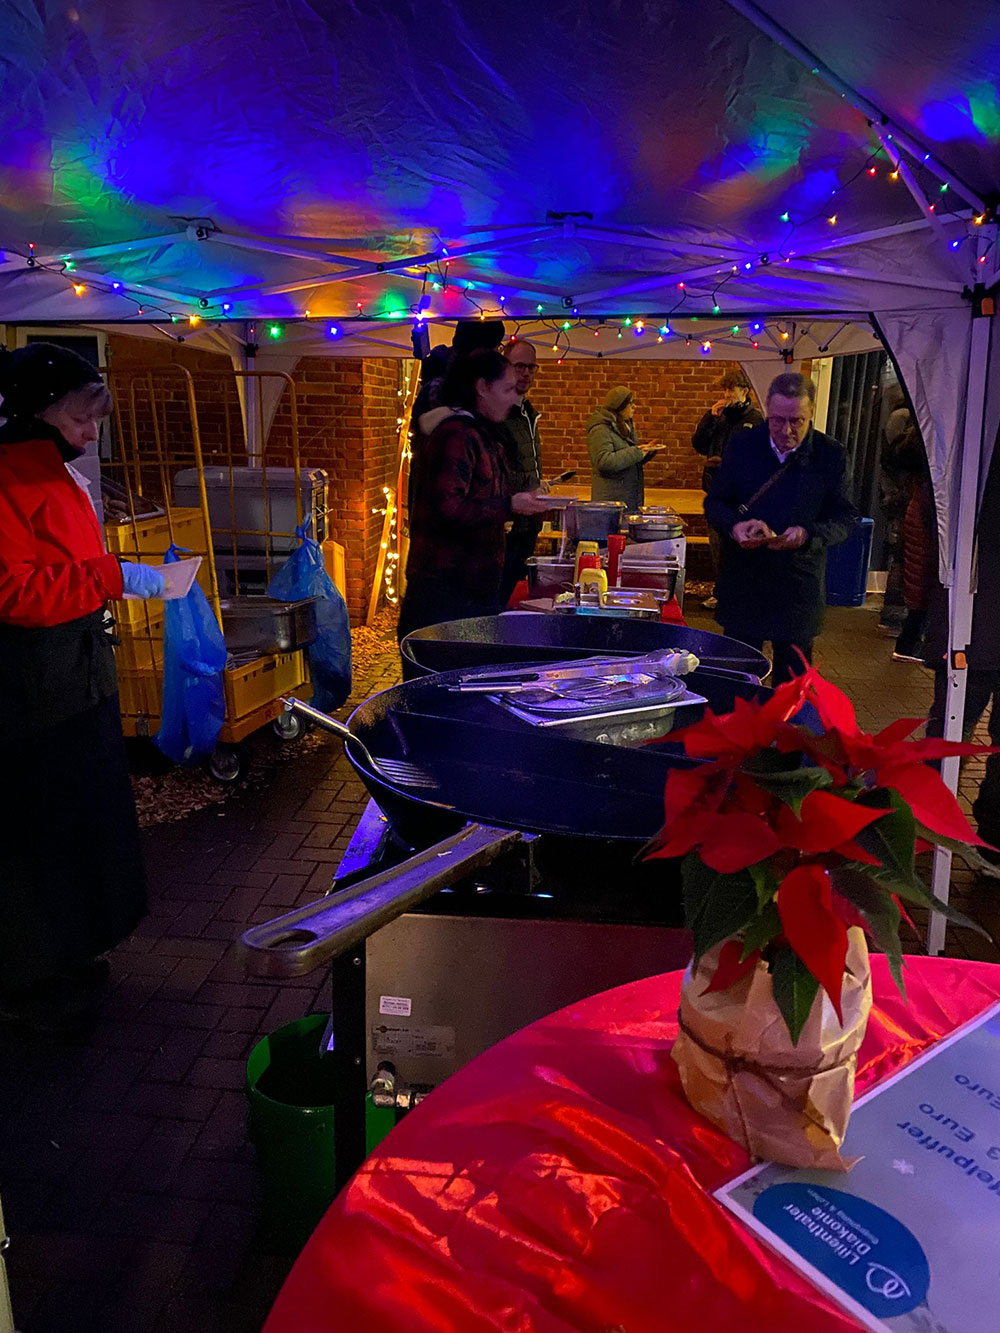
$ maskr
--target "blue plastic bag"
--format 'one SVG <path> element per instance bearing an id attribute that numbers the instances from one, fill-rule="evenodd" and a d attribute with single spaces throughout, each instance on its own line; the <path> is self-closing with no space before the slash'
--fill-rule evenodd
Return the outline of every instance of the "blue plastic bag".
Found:
<path id="1" fill-rule="evenodd" d="M 320 544 L 307 535 L 311 518 L 295 532 L 301 544 L 275 574 L 267 589 L 267 595 L 278 600 L 295 601 L 309 597 L 316 597 L 317 638 L 307 651 L 314 689 L 311 703 L 323 712 L 331 712 L 341 707 L 351 693 L 352 665 L 349 615 L 344 599 L 326 571 Z"/>
<path id="2" fill-rule="evenodd" d="M 208 755 L 214 748 L 225 717 L 225 700 L 222 673 L 226 666 L 227 652 L 222 632 L 203 592 L 195 582 L 185 597 L 165 602 L 163 699 L 160 728 L 153 740 L 158 748 L 176 763 L 191 764 Z M 173 563 L 181 558 L 175 545 L 170 546 L 163 563 Z"/>

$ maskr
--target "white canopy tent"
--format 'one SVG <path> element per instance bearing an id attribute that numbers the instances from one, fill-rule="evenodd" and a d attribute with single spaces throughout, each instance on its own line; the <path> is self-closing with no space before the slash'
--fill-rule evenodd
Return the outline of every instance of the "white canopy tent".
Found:
<path id="1" fill-rule="evenodd" d="M 503 317 L 547 357 L 700 358 L 715 355 L 742 361 L 757 381 L 802 358 L 887 347 L 907 389 L 928 449 L 938 508 L 942 576 L 952 601 L 948 737 L 960 735 L 972 604 L 976 508 L 1000 418 L 993 297 L 1000 274 L 995 211 L 1000 185 L 1000 9 L 990 0 L 951 7 L 845 0 L 824 9 L 802 0 L 708 0 L 697 8 L 672 0 L 557 0 L 517 19 L 479 0 L 317 7 L 300 0 L 177 0 L 166 10 L 147 0 L 105 0 L 98 8 L 45 12 L 13 0 L 2 16 L 6 69 L 0 160 L 0 321 L 10 325 L 69 323 L 188 338 L 230 353 L 239 367 L 287 369 L 302 354 L 408 356 L 413 325 L 427 322 L 436 341 L 448 340 L 457 317 Z M 948 858 L 938 854 L 935 888 L 947 895 Z M 947 760 L 944 775 L 955 786 L 959 764 Z"/>

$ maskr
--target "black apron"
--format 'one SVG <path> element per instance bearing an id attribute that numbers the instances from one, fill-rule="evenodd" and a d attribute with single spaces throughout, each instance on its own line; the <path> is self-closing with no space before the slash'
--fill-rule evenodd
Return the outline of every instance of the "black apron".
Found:
<path id="1" fill-rule="evenodd" d="M 59 626 L 32 628 L 0 625 L 0 992 L 57 975 L 62 969 L 110 950 L 135 928 L 146 912 L 145 883 L 136 817 L 122 736 L 112 647 L 103 629 L 102 611 Z"/>

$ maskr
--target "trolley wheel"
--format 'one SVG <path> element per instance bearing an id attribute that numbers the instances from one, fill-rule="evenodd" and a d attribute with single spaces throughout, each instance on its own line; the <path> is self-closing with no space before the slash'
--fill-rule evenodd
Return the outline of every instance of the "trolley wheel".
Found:
<path id="1" fill-rule="evenodd" d="M 250 767 L 249 756 L 245 746 L 218 742 L 208 757 L 208 767 L 212 775 L 217 781 L 225 783 L 235 783 L 246 777 Z"/>
<path id="2" fill-rule="evenodd" d="M 271 724 L 274 734 L 283 742 L 290 742 L 298 739 L 307 732 L 309 725 L 308 721 L 295 713 L 288 711 L 283 711 L 272 720 Z"/>

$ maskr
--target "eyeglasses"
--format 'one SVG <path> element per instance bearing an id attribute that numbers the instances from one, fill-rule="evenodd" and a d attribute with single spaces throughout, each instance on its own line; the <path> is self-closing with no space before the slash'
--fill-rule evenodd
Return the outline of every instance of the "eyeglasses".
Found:
<path id="1" fill-rule="evenodd" d="M 537 370 L 537 363 L 511 362 L 510 363 L 516 371 L 525 371 L 534 374 Z"/>
<path id="2" fill-rule="evenodd" d="M 773 417 L 767 417 L 768 425 L 773 429 L 789 429 L 798 431 L 804 428 L 808 423 L 809 418 L 800 416 L 795 418 Z"/>

